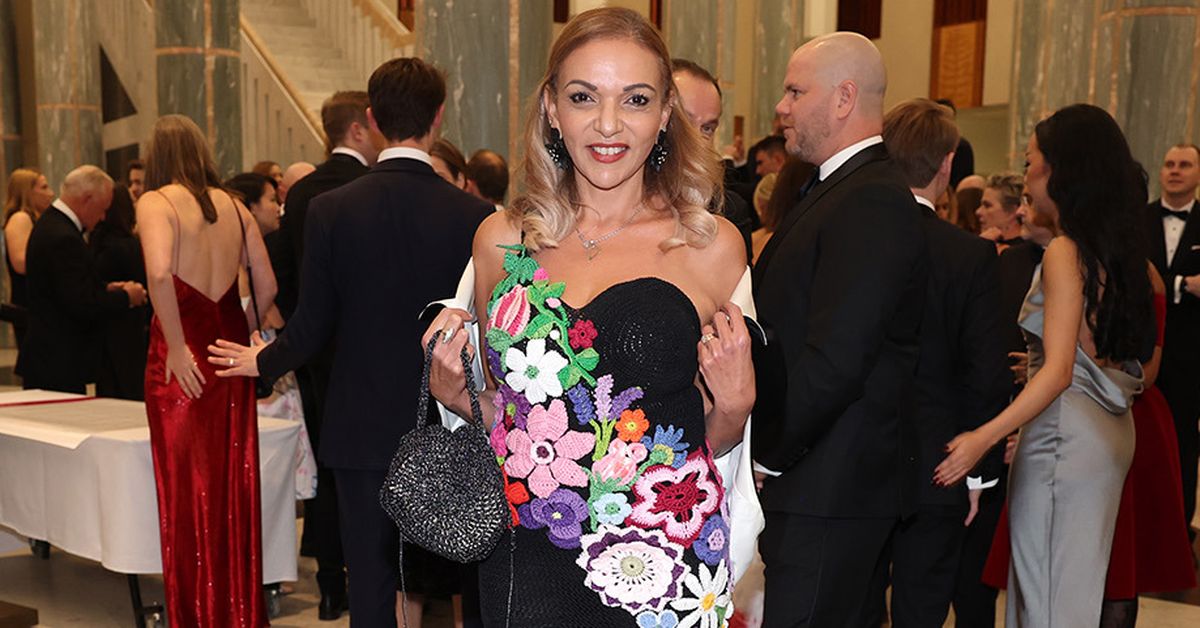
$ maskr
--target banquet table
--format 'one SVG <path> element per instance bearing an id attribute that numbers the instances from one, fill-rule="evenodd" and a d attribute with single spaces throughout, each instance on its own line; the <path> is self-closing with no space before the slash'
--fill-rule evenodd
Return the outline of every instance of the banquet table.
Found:
<path id="1" fill-rule="evenodd" d="M 63 393 L 32 390 L 0 393 L 0 524 L 32 539 L 43 540 L 71 554 L 100 562 L 108 570 L 125 574 L 161 573 L 157 502 L 146 413 L 144 403 Z M 294 478 L 300 423 L 259 417 L 264 584 L 297 580 L 297 565 Z"/>

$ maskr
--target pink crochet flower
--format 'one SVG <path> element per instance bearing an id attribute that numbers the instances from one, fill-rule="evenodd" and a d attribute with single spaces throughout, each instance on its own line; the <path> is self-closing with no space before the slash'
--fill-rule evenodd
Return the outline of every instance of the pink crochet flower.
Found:
<path id="1" fill-rule="evenodd" d="M 540 405 L 532 407 L 524 430 L 515 428 L 508 432 L 506 439 L 509 455 L 505 462 L 505 469 L 511 477 L 528 478 L 529 489 L 538 497 L 547 498 L 561 485 L 580 487 L 587 486 L 588 474 L 574 461 L 594 450 L 595 434 L 568 430 L 568 418 L 566 408 L 561 399 L 554 399 L 548 409 Z"/>
<path id="2" fill-rule="evenodd" d="M 705 519 L 720 508 L 724 492 L 701 451 L 695 451 L 678 470 L 666 465 L 655 465 L 646 470 L 638 479 L 633 489 L 636 500 L 628 519 L 629 523 L 648 528 L 662 528 L 668 539 L 687 547 L 699 536 Z"/>
<path id="3" fill-rule="evenodd" d="M 648 452 L 645 446 L 637 442 L 629 443 L 615 438 L 609 445 L 608 452 L 602 459 L 594 463 L 592 469 L 601 481 L 618 479 L 620 484 L 627 484 L 636 477 L 639 464 L 647 458 Z"/>
<path id="4" fill-rule="evenodd" d="M 489 328 L 497 328 L 506 332 L 509 336 L 516 337 L 528 324 L 530 317 L 530 305 L 527 298 L 527 289 L 523 286 L 518 285 L 500 298 L 493 307 L 489 323 Z"/>

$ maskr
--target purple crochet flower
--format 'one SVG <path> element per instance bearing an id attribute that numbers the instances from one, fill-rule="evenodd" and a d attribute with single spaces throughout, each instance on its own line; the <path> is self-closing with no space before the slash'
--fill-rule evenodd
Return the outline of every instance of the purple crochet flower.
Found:
<path id="1" fill-rule="evenodd" d="M 595 408 L 590 393 L 582 382 L 567 391 L 567 397 L 571 401 L 576 420 L 581 425 L 586 425 L 596 418 Z"/>
<path id="2" fill-rule="evenodd" d="M 699 536 L 693 544 L 692 549 L 700 559 L 710 566 L 717 566 L 728 555 L 729 528 L 722 516 L 714 514 L 704 523 Z"/>
<path id="3" fill-rule="evenodd" d="M 526 429 L 526 421 L 532 406 L 524 395 L 516 392 L 506 384 L 500 384 L 497 391 L 498 407 L 503 409 L 504 417 L 511 420 L 515 426 L 522 429 Z"/>
<path id="4" fill-rule="evenodd" d="M 519 517 L 521 525 L 529 529 L 548 528 L 548 538 L 555 546 L 565 549 L 575 549 L 580 547 L 580 537 L 583 531 L 581 524 L 589 519 L 587 504 L 581 496 L 569 490 L 560 488 L 554 491 L 546 498 L 535 498 L 528 504 L 522 505 L 519 510 Z"/>
<path id="5" fill-rule="evenodd" d="M 500 354 L 489 346 L 486 351 L 487 361 L 490 370 L 494 378 L 498 381 L 503 381 L 504 375 Z"/>
<path id="6" fill-rule="evenodd" d="M 606 606 L 623 608 L 632 613 L 650 610 L 658 613 L 664 610 L 668 602 L 676 598 L 685 579 L 686 566 L 682 561 L 683 548 L 669 541 L 661 531 L 607 526 L 601 526 L 596 533 L 583 535 L 581 540 L 582 550 L 575 562 L 587 572 L 584 584 L 598 594 Z"/>

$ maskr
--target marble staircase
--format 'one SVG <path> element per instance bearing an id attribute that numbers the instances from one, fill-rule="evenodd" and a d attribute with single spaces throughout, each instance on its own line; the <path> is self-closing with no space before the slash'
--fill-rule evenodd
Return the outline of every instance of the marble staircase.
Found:
<path id="1" fill-rule="evenodd" d="M 413 54 L 414 39 L 379 0 L 241 0 L 242 24 L 253 30 L 266 49 L 277 70 L 295 89 L 303 107 L 319 120 L 320 104 L 338 90 L 365 90 L 371 70 L 384 60 L 397 56 Z"/>

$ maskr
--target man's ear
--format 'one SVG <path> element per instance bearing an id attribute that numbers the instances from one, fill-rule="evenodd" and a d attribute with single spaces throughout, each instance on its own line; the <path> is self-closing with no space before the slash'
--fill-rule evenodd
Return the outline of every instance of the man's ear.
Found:
<path id="1" fill-rule="evenodd" d="M 955 153 L 955 151 L 950 151 L 943 159 L 941 164 L 940 164 L 938 173 L 948 175 L 951 170 Z"/>
<path id="2" fill-rule="evenodd" d="M 379 130 L 378 124 L 374 116 L 372 108 L 368 106 L 366 110 L 366 115 L 369 127 L 376 132 L 380 133 L 380 135 L 384 135 L 380 129 Z"/>

